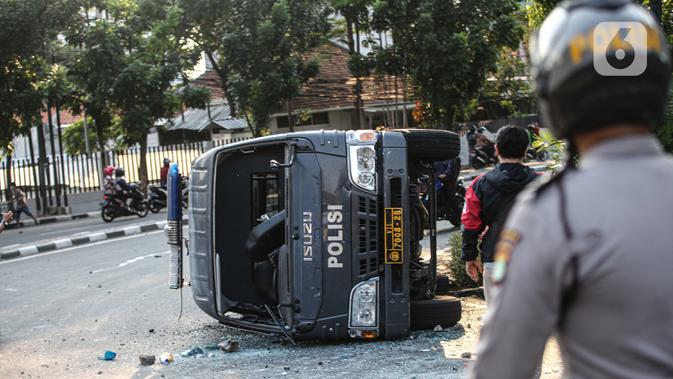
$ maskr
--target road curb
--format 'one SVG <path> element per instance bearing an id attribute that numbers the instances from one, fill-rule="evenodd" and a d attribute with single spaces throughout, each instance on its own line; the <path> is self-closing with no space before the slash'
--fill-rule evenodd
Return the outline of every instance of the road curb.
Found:
<path id="1" fill-rule="evenodd" d="M 67 215 L 57 216 L 44 217 L 38 219 L 39 225 L 48 224 L 59 222 L 76 220 L 81 219 L 100 216 L 100 212 L 90 212 L 78 214 Z M 18 224 L 23 227 L 31 226 L 35 226 L 35 222 L 31 219 L 30 220 L 22 221 Z M 12 223 L 6 228 L 9 230 L 18 228 L 18 225 L 16 223 Z"/>
<path id="2" fill-rule="evenodd" d="M 118 229 L 114 229 L 103 232 L 94 232 L 87 235 L 30 245 L 24 245 L 8 251 L 0 252 L 0 261 L 43 253 L 69 247 L 82 245 L 117 238 L 136 235 L 154 231 L 163 230 L 168 221 L 159 221 L 156 222 L 132 226 L 125 226 Z M 187 218 L 184 218 L 184 225 L 188 224 Z"/>

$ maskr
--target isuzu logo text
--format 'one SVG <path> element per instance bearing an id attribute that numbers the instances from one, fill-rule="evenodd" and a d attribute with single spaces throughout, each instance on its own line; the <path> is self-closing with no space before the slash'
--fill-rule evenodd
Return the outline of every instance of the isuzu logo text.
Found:
<path id="1" fill-rule="evenodd" d="M 312 228 L 313 230 L 312 221 L 312 212 L 304 212 L 302 219 L 303 224 L 302 228 L 303 234 L 303 257 L 304 261 L 312 261 L 313 255 L 313 241 Z"/>
<path id="2" fill-rule="evenodd" d="M 329 254 L 327 261 L 328 268 L 343 268 L 343 262 L 340 258 L 344 250 L 343 229 L 343 205 L 328 205 L 327 209 L 328 211 L 326 216 L 327 220 L 327 250 Z"/>

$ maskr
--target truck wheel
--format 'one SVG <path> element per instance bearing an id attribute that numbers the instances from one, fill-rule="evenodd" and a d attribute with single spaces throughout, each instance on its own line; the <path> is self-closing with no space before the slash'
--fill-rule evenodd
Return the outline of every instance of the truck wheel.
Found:
<path id="1" fill-rule="evenodd" d="M 455 133 L 443 130 L 427 129 L 408 129 L 404 130 L 400 130 L 403 134 L 407 143 L 407 149 L 409 157 L 429 162 L 450 160 L 459 156 L 460 152 L 460 137 Z"/>
<path id="2" fill-rule="evenodd" d="M 411 302 L 411 329 L 431 329 L 438 325 L 445 327 L 450 327 L 456 324 L 461 319 L 461 302 L 456 298 L 449 296 L 437 296 L 433 299 L 427 300 L 419 300 Z"/>

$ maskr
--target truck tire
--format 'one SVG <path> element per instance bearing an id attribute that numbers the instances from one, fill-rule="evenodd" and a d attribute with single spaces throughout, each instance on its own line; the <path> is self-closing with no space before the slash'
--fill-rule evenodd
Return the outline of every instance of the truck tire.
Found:
<path id="1" fill-rule="evenodd" d="M 461 313 L 462 309 L 460 300 L 454 297 L 448 296 L 437 296 L 433 299 L 427 300 L 417 300 L 411 302 L 411 328 L 416 330 L 421 329 L 431 329 L 438 325 L 445 327 L 450 327 L 455 325 L 461 318 Z"/>
<path id="2" fill-rule="evenodd" d="M 429 129 L 405 129 L 399 131 L 403 134 L 407 143 L 407 149 L 409 158 L 421 160 L 429 162 L 450 160 L 460 156 L 460 137 L 455 133 L 443 130 Z"/>

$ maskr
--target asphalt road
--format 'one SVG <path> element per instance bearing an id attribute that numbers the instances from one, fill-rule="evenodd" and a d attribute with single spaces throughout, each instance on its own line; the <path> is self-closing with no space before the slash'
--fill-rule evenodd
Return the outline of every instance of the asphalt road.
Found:
<path id="1" fill-rule="evenodd" d="M 220 325 L 195 307 L 189 289 L 184 290 L 184 314 L 179 322 L 180 294 L 167 288 L 168 250 L 162 231 L 148 234 L 105 241 L 96 244 L 0 262 L 0 378 L 109 377 L 270 377 L 287 375 L 305 377 L 313 376 L 320 370 L 322 376 L 359 376 L 394 377 L 401 373 L 406 376 L 460 376 L 467 360 L 460 358 L 462 347 L 450 358 L 441 348 L 442 341 L 446 344 L 463 336 L 465 332 L 461 325 L 448 331 L 417 333 L 413 339 L 391 342 L 322 344 L 316 343 L 303 343 L 297 347 L 281 344 L 278 338 L 236 331 Z M 195 345 L 206 349 L 230 338 L 241 342 L 241 352 L 228 354 L 211 350 L 211 357 L 197 358 L 178 358 L 172 365 L 144 367 L 138 365 L 139 354 L 153 354 L 158 357 L 163 351 L 177 354 Z M 115 361 L 108 362 L 97 359 L 106 350 L 113 350 L 119 355 Z"/>
<path id="2" fill-rule="evenodd" d="M 164 220 L 166 219 L 166 211 L 155 214 L 149 213 L 147 217 L 141 218 L 134 216 L 124 217 L 117 219 L 110 223 L 106 223 L 99 217 L 92 217 L 74 220 L 57 222 L 34 226 L 29 226 L 18 229 L 10 229 L 3 232 L 0 236 L 0 248 L 5 248 L 14 245 L 23 245 L 40 241 L 57 239 L 65 237 L 70 237 L 108 229 L 135 225 L 141 223 Z"/>
<path id="3" fill-rule="evenodd" d="M 296 346 L 287 345 L 277 337 L 261 336 L 224 327 L 195 307 L 189 287 L 183 290 L 183 314 L 180 320 L 180 293 L 167 287 L 168 249 L 163 231 L 99 242 L 95 244 L 0 262 L 0 378 L 215 378 L 230 377 L 253 378 L 276 377 L 369 377 L 462 378 L 471 359 L 462 357 L 467 353 L 473 353 L 485 307 L 483 299 L 463 298 L 463 318 L 455 327 L 440 331 L 415 332 L 407 339 L 392 341 L 321 343 L 303 342 Z M 176 355 L 176 361 L 169 365 L 140 366 L 138 357 L 142 354 L 160 355 L 163 351 Z M 545 358 L 543 378 L 558 378 L 561 370 L 558 350 L 554 348 L 549 358 Z M 240 341 L 240 351 L 230 354 L 218 351 L 215 345 L 228 340 Z M 200 357 L 180 357 L 178 353 L 199 346 L 207 353 Z M 119 354 L 114 362 L 98 360 L 107 349 Z M 439 248 L 446 247 L 447 233 L 439 236 Z"/>

